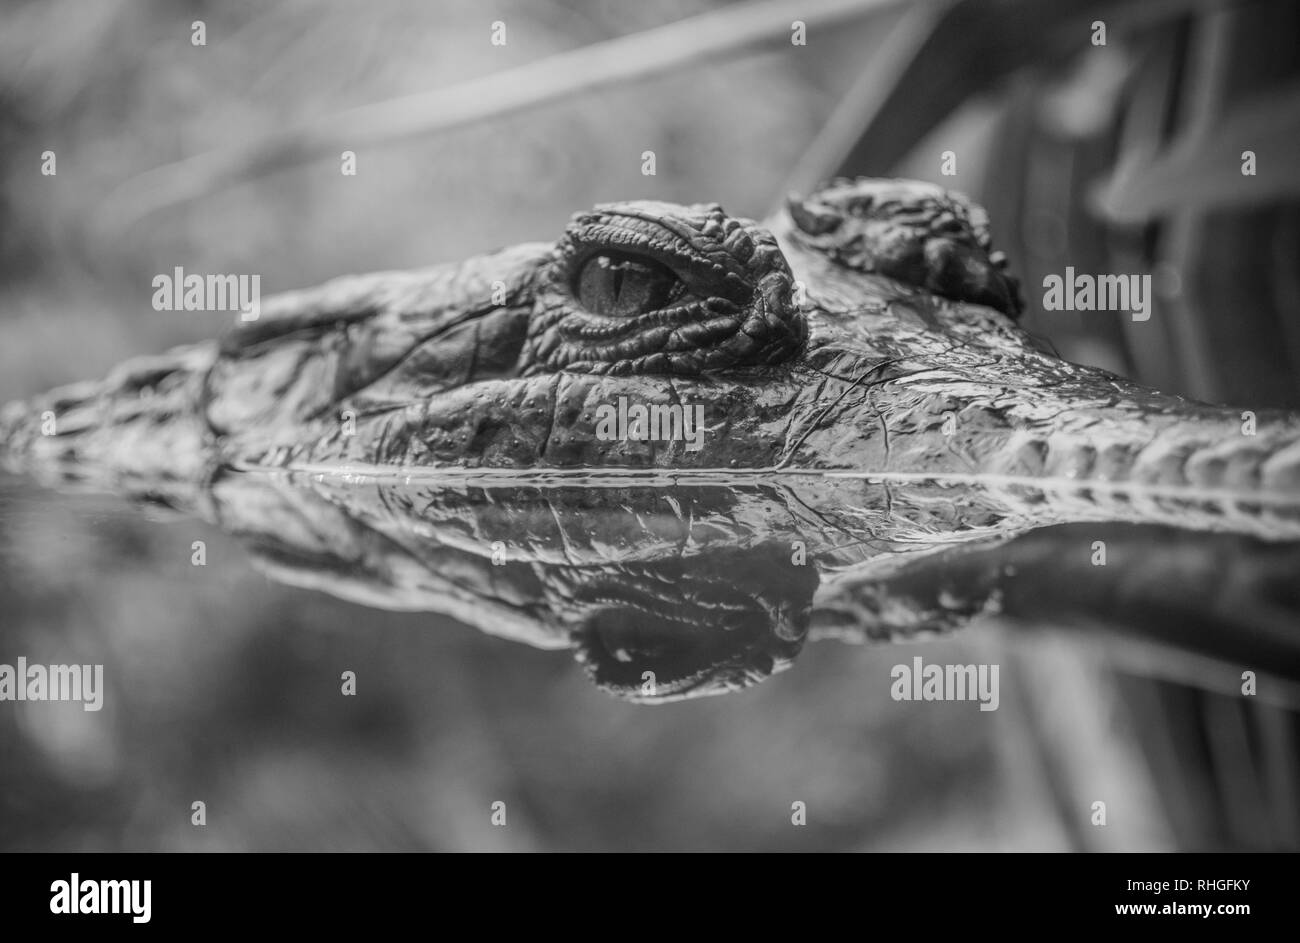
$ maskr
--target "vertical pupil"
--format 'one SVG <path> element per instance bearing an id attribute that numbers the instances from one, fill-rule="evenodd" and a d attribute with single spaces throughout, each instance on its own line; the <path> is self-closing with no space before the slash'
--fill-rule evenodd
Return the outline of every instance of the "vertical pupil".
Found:
<path id="1" fill-rule="evenodd" d="M 616 299 L 620 296 L 624 278 L 624 273 L 626 269 L 626 263 L 615 263 L 604 259 L 607 268 L 612 272 L 613 278 L 613 294 Z"/>
<path id="2" fill-rule="evenodd" d="M 590 259 L 581 270 L 574 290 L 579 302 L 591 312 L 608 316 L 631 316 L 662 308 L 670 302 L 678 283 L 676 276 L 664 266 L 652 261 L 608 254 L 601 254 Z"/>

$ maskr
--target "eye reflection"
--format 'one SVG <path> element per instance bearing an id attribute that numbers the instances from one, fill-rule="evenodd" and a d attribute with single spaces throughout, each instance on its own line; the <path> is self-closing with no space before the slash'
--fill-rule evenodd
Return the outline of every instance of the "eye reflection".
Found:
<path id="1" fill-rule="evenodd" d="M 610 317 L 633 316 L 666 307 L 682 293 L 683 285 L 674 273 L 665 266 L 652 260 L 614 253 L 602 253 L 587 260 L 578 273 L 574 291 L 579 302 L 591 312 Z"/>

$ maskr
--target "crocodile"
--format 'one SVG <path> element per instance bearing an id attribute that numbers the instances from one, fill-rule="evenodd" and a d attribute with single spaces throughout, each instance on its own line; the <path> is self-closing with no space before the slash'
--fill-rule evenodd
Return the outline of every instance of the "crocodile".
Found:
<path id="1" fill-rule="evenodd" d="M 712 203 L 612 202 L 574 216 L 556 243 L 526 243 L 427 270 L 351 276 L 265 300 L 259 317 L 217 339 L 126 362 L 103 380 L 76 384 L 0 409 L 5 464 L 56 486 L 109 490 L 204 516 L 240 537 L 277 578 L 383 607 L 433 610 L 537 646 L 572 649 L 599 685 L 625 698 L 656 702 L 745 687 L 789 665 L 807 638 L 892 639 L 958 628 L 989 610 L 1028 620 L 1131 609 L 1153 604 L 1176 622 L 1214 615 L 1219 630 L 1193 633 L 1212 655 L 1262 659 L 1300 677 L 1288 621 L 1300 537 L 1300 416 L 1199 404 L 1057 356 L 1018 325 L 1025 302 L 981 208 L 960 194 L 916 181 L 844 178 L 797 198 L 761 225 Z M 1094 585 L 1099 543 L 1147 586 L 1050 595 L 1028 591 L 1066 575 L 1074 588 Z M 1195 534 L 1194 552 L 1159 555 Z M 684 434 L 686 415 L 701 416 L 697 437 Z"/>

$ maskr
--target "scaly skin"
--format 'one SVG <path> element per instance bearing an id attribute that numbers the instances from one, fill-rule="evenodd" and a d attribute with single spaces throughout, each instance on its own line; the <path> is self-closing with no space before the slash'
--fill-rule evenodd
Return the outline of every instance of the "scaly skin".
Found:
<path id="1" fill-rule="evenodd" d="M 614 203 L 576 216 L 557 245 L 530 244 L 419 272 L 352 277 L 266 301 L 261 318 L 223 339 L 127 363 L 104 381 L 69 387 L 0 412 L 9 464 L 55 483 L 78 481 L 199 510 L 248 539 L 282 578 L 387 605 L 437 609 L 539 645 L 571 644 L 605 687 L 636 698 L 640 666 L 653 660 L 667 680 L 651 700 L 736 688 L 789 662 L 811 625 L 828 634 L 887 637 L 955 626 L 1004 599 L 1001 557 L 951 580 L 928 563 L 963 547 L 971 560 L 1035 529 L 1077 522 L 1149 524 L 1273 541 L 1300 541 L 1300 418 L 1260 411 L 1255 435 L 1243 435 L 1241 413 L 1172 397 L 1042 352 L 1014 322 L 1023 304 L 979 208 L 928 184 L 837 181 L 760 227 L 710 204 Z M 704 407 L 703 444 L 606 439 L 596 435 L 599 406 L 627 402 Z M 381 484 L 338 490 L 300 473 L 253 480 L 222 469 L 379 473 Z M 623 642 L 609 612 L 647 613 L 678 607 Z M 728 611 L 745 627 L 725 652 L 699 640 Z M 565 473 L 618 496 L 603 523 Z M 819 578 L 770 576 L 797 541 Z M 690 512 L 663 507 L 666 480 L 699 489 Z M 410 474 L 441 482 L 422 502 L 404 501 L 397 481 Z M 564 555 L 528 539 L 537 520 L 559 522 Z M 687 638 L 668 624 L 697 627 L 690 658 L 667 658 L 663 638 Z M 340 551 L 291 521 L 334 519 Z M 514 491 L 541 474 L 555 479 L 527 501 Z M 526 516 L 500 525 L 503 488 Z M 490 500 L 454 499 L 473 476 Z M 509 567 L 486 562 L 496 543 L 508 546 Z M 574 532 L 601 535 L 586 551 Z M 667 541 L 645 519 L 667 522 Z"/>

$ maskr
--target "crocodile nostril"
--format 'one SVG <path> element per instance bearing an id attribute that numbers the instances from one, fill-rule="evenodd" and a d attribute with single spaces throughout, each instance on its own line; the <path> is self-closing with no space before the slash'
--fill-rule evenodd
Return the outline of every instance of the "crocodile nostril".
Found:
<path id="1" fill-rule="evenodd" d="M 787 198 L 787 209 L 792 219 L 801 231 L 808 235 L 822 235 L 834 231 L 842 222 L 842 215 L 829 208 L 819 208 L 814 204 L 806 202 L 796 195 L 791 194 Z"/>
<path id="2" fill-rule="evenodd" d="M 788 207 L 796 227 L 788 233 L 795 243 L 846 268 L 866 274 L 884 276 L 954 301 L 986 305 L 1015 320 L 1023 309 L 1018 280 L 1008 273 L 1005 258 L 992 248 L 985 211 L 960 194 L 911 180 L 863 180 L 834 182 L 805 200 L 790 199 Z"/>

